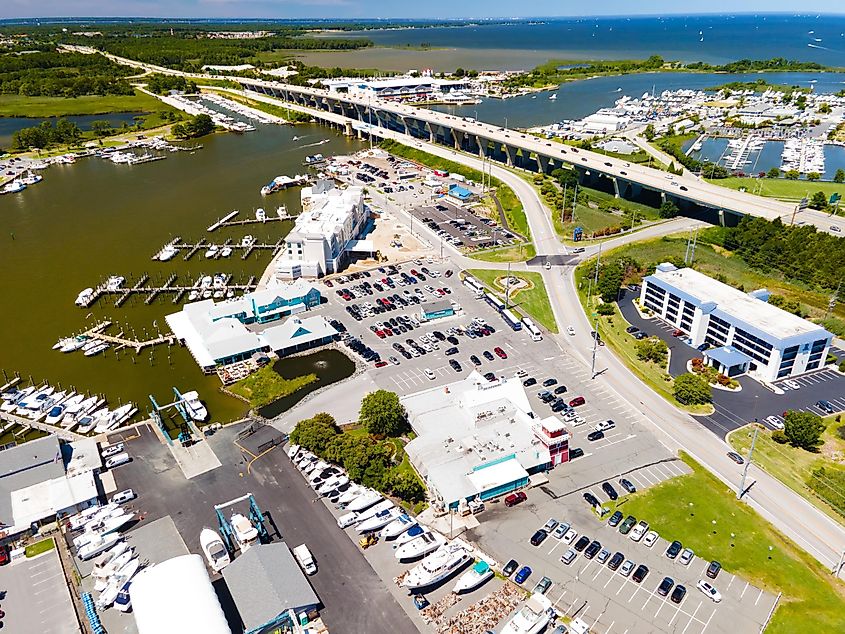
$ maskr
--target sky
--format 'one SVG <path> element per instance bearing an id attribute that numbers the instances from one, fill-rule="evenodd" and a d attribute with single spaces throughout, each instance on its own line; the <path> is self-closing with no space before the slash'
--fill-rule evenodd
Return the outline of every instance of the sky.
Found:
<path id="1" fill-rule="evenodd" d="M 598 4 L 571 0 L 533 0 L 527 4 L 511 0 L 427 0 L 423 2 L 411 2 L 407 0 L 91 0 L 1 0 L 0 5 L 0 18 L 66 16 L 115 16 L 233 18 L 244 17 L 289 18 L 423 18 L 569 16 L 656 14 L 676 14 L 753 12 L 844 13 L 842 0 L 741 0 L 685 0 L 681 2 L 674 0 L 604 0 Z"/>

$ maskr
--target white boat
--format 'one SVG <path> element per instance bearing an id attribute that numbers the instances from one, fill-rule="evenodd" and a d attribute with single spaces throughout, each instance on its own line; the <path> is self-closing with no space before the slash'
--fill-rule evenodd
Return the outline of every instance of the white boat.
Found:
<path id="1" fill-rule="evenodd" d="M 346 508 L 347 511 L 361 512 L 379 502 L 383 497 L 376 491 L 368 489 L 348 504 Z"/>
<path id="2" fill-rule="evenodd" d="M 107 417 L 109 411 L 107 407 L 103 407 L 89 414 L 84 415 L 78 419 L 79 427 L 76 433 L 84 434 L 89 432 L 95 428 L 103 417 Z"/>
<path id="3" fill-rule="evenodd" d="M 549 100 L 556 100 L 557 98 L 557 94 L 552 94 L 549 98 Z"/>
<path id="4" fill-rule="evenodd" d="M 110 564 L 115 561 L 128 550 L 132 548 L 126 541 L 121 541 L 115 546 L 101 555 L 95 562 L 92 574 L 99 578 L 108 576 L 114 570 L 106 571 Z"/>
<path id="5" fill-rule="evenodd" d="M 401 514 L 393 521 L 382 529 L 380 533 L 380 536 L 385 539 L 394 539 L 418 523 L 415 520 L 406 514 Z"/>
<path id="6" fill-rule="evenodd" d="M 135 517 L 135 512 L 127 512 L 123 509 L 119 508 L 110 515 L 94 522 L 86 524 L 84 532 L 73 539 L 74 545 L 78 548 L 95 540 L 97 537 L 107 535 L 116 532 Z"/>
<path id="7" fill-rule="evenodd" d="M 163 262 L 168 261 L 175 257 L 178 253 L 178 249 L 173 244 L 169 244 L 164 246 L 157 256 L 158 260 Z"/>
<path id="8" fill-rule="evenodd" d="M 66 416 L 82 415 L 92 410 L 101 399 L 97 396 L 93 396 L 86 398 L 81 394 L 65 403 L 66 407 Z M 79 401 L 73 402 L 77 397 Z"/>
<path id="9" fill-rule="evenodd" d="M 80 292 L 76 298 L 75 303 L 77 306 L 84 307 L 90 302 L 94 295 L 94 289 L 89 287 Z"/>
<path id="10" fill-rule="evenodd" d="M 427 531 L 403 544 L 394 551 L 394 555 L 398 561 L 404 560 L 415 559 L 433 552 L 445 544 L 446 542 L 445 538 L 437 532 Z"/>
<path id="11" fill-rule="evenodd" d="M 231 247 L 225 246 L 221 249 L 220 253 L 220 257 L 227 258 L 231 256 L 232 252 L 233 252 Z"/>
<path id="12" fill-rule="evenodd" d="M 219 248 L 217 245 L 212 245 L 205 251 L 205 257 L 211 259 L 216 258 L 218 254 Z"/>
<path id="13" fill-rule="evenodd" d="M 125 281 L 125 277 L 121 276 L 117 276 L 113 275 L 108 278 L 105 285 L 105 288 L 110 291 L 114 291 L 119 290 Z"/>
<path id="14" fill-rule="evenodd" d="M 348 490 L 341 495 L 337 501 L 337 504 L 342 505 L 347 504 L 360 495 L 363 491 L 361 487 L 355 484 L 353 484 Z"/>
<path id="15" fill-rule="evenodd" d="M 83 352 L 84 356 L 94 356 L 99 354 L 110 347 L 110 344 L 106 342 L 100 342 L 94 346 Z"/>
<path id="16" fill-rule="evenodd" d="M 130 593 L 131 581 L 127 581 L 119 591 L 114 602 L 115 609 L 125 613 L 131 609 L 131 598 Z"/>
<path id="17" fill-rule="evenodd" d="M 6 194 L 22 192 L 26 188 L 26 184 L 19 180 L 13 180 L 5 185 L 1 191 L 0 189 L 0 193 Z"/>
<path id="18" fill-rule="evenodd" d="M 420 563 L 409 571 L 403 582 L 403 586 L 412 590 L 430 587 L 447 579 L 457 572 L 463 565 L 472 560 L 472 556 L 461 546 L 455 543 L 451 543 L 443 546 L 423 559 Z"/>
<path id="19" fill-rule="evenodd" d="M 464 592 L 469 592 L 477 588 L 489 579 L 494 576 L 494 571 L 485 560 L 480 560 L 473 566 L 458 578 L 453 590 L 454 594 L 460 594 Z"/>
<path id="20" fill-rule="evenodd" d="M 105 535 L 97 535 L 94 539 L 78 549 L 77 553 L 77 557 L 82 560 L 87 560 L 109 549 L 122 539 L 122 536 L 118 533 L 113 532 Z"/>
<path id="21" fill-rule="evenodd" d="M 398 518 L 401 513 L 398 509 L 394 508 L 382 511 L 359 523 L 356 527 L 357 532 L 364 533 L 378 530 L 391 523 Z"/>
<path id="22" fill-rule="evenodd" d="M 394 542 L 394 547 L 398 547 L 418 537 L 429 530 L 425 525 L 416 524 L 397 537 Z"/>
<path id="23" fill-rule="evenodd" d="M 39 410 L 45 401 L 54 393 L 55 389 L 51 386 L 45 386 L 32 393 L 28 397 L 17 402 L 16 406 L 19 414 L 24 414 L 28 411 L 35 411 Z"/>
<path id="24" fill-rule="evenodd" d="M 231 562 L 230 556 L 222 540 L 219 536 L 217 532 L 210 528 L 204 527 L 200 534 L 200 545 L 211 569 L 215 572 L 219 572 Z"/>
<path id="25" fill-rule="evenodd" d="M 292 461 L 296 461 L 298 455 L 301 447 L 297 444 L 293 444 L 288 448 L 287 453 L 288 456 Z"/>
<path id="26" fill-rule="evenodd" d="M 202 422 L 208 418 L 208 412 L 206 408 L 200 400 L 197 391 L 190 391 L 182 394 L 187 412 L 190 417 L 193 421 Z"/>
<path id="27" fill-rule="evenodd" d="M 79 411 L 86 398 L 84 394 L 76 394 L 67 398 L 61 405 L 65 408 L 64 411 L 71 414 L 75 413 Z"/>
<path id="28" fill-rule="evenodd" d="M 551 619 L 551 614 L 548 612 L 551 607 L 551 601 L 542 594 L 534 593 L 503 627 L 500 634 L 537 634 L 545 628 Z"/>
<path id="29" fill-rule="evenodd" d="M 360 512 L 358 515 L 358 521 L 361 522 L 368 520 L 370 518 L 375 516 L 379 513 L 392 509 L 394 505 L 392 501 L 384 499 L 382 501 L 364 511 Z M 346 510 L 353 512 L 350 508 Z"/>
<path id="30" fill-rule="evenodd" d="M 55 405 L 50 408 L 44 421 L 46 424 L 53 425 L 58 425 L 64 414 L 66 409 L 66 405 L 60 404 L 59 405 Z"/>
<path id="31" fill-rule="evenodd" d="M 136 573 L 140 565 L 139 559 L 133 559 L 117 572 L 113 576 L 108 585 L 98 598 L 96 604 L 101 609 L 107 608 L 113 604 L 120 590 Z"/>
<path id="32" fill-rule="evenodd" d="M 78 336 L 76 337 L 70 338 L 64 341 L 63 345 L 59 349 L 61 352 L 66 353 L 73 352 L 83 347 L 90 340 L 86 337 Z"/>
<path id="33" fill-rule="evenodd" d="M 97 424 L 95 428 L 95 433 L 102 433 L 118 426 L 130 418 L 138 409 L 131 402 L 117 408 L 107 416 L 102 418 Z"/>
<path id="34" fill-rule="evenodd" d="M 325 481 L 322 485 L 317 488 L 317 492 L 321 495 L 326 495 L 349 482 L 349 478 L 344 473 L 333 477 Z"/>
<path id="35" fill-rule="evenodd" d="M 135 557 L 134 548 L 126 550 L 103 566 L 98 568 L 95 566 L 94 574 L 96 578 L 94 589 L 96 591 L 101 592 L 105 589 L 109 582 L 110 577 L 120 570 Z"/>
<path id="36" fill-rule="evenodd" d="M 243 237 L 241 241 L 240 246 L 244 247 L 248 247 L 255 243 L 255 238 L 251 235 L 247 235 Z"/>
<path id="37" fill-rule="evenodd" d="M 96 506 L 92 506 L 74 515 L 67 518 L 66 522 L 67 522 L 66 526 L 71 530 L 77 530 L 83 526 L 88 520 L 96 514 L 101 511 L 102 507 Z"/>
<path id="38" fill-rule="evenodd" d="M 239 545 L 241 552 L 245 552 L 250 547 L 258 540 L 258 531 L 247 517 L 239 513 L 234 513 L 230 520 L 234 533 L 235 540 Z"/>
<path id="39" fill-rule="evenodd" d="M 261 222 L 265 222 L 267 217 L 266 214 L 265 210 L 262 208 L 258 208 L 255 213 L 255 216 L 256 220 Z"/>

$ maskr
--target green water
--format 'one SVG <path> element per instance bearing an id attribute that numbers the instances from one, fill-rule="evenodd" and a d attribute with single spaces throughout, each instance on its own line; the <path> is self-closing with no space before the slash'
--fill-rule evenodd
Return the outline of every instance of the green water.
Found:
<path id="1" fill-rule="evenodd" d="M 219 134 L 203 139 L 204 150 L 168 154 L 166 160 L 134 166 L 120 165 L 92 157 L 67 166 L 52 166 L 43 172 L 44 180 L 24 192 L 0 197 L 0 369 L 23 376 L 105 395 L 111 404 L 130 400 L 146 411 L 150 393 L 161 403 L 171 402 L 173 385 L 184 391 L 196 389 L 209 408 L 211 421 L 230 421 L 246 413 L 244 404 L 219 392 L 219 378 L 202 375 L 186 348 L 159 346 L 139 354 L 109 350 L 97 357 L 84 357 L 81 352 L 65 354 L 50 349 L 57 340 L 103 319 L 110 319 L 127 333 L 142 338 L 166 327 L 164 316 L 181 308 L 171 302 L 173 295 L 161 295 L 152 305 L 144 305 L 142 295 L 115 309 L 114 299 L 102 298 L 87 311 L 73 305 L 78 292 L 114 274 L 126 276 L 129 284 L 145 272 L 162 281 L 173 272 L 179 274 L 178 283 L 193 283 L 201 274 L 230 273 L 236 280 L 261 275 L 271 257 L 270 251 L 256 251 L 244 262 L 237 251 L 227 260 L 206 260 L 201 251 L 186 263 L 180 255 L 165 264 L 150 259 L 172 236 L 194 241 L 204 237 L 217 243 L 251 234 L 261 242 L 275 242 L 289 231 L 292 223 L 275 222 L 223 229 L 208 235 L 206 227 L 233 209 L 240 209 L 239 219 L 251 218 L 259 205 L 271 213 L 282 203 L 292 212 L 300 211 L 299 188 L 262 198 L 258 190 L 277 175 L 302 173 L 304 156 L 318 152 L 327 155 L 355 151 L 361 146 L 331 130 L 312 125 L 294 127 L 258 126 L 258 131 L 242 135 Z M 321 146 L 301 147 L 327 138 L 332 142 Z"/>

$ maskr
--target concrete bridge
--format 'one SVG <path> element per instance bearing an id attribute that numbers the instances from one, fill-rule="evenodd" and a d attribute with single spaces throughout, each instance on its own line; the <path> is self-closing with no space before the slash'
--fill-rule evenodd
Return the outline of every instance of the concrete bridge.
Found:
<path id="1" fill-rule="evenodd" d="M 658 206 L 665 200 L 673 201 L 684 214 L 716 224 L 734 225 L 743 214 L 790 220 L 794 211 L 794 205 L 720 187 L 689 175 L 675 175 L 592 152 L 479 121 L 381 99 L 331 92 L 317 88 L 296 86 L 275 82 L 239 78 L 239 82 L 244 89 L 324 113 L 323 122 L 344 128 L 347 134 L 382 136 L 379 131 L 385 129 L 405 134 L 424 141 L 450 147 L 510 166 L 548 174 L 558 168 L 574 169 L 581 184 L 620 197 Z"/>

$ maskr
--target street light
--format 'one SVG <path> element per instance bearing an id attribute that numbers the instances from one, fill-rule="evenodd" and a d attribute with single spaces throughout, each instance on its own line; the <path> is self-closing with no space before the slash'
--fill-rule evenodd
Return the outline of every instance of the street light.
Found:
<path id="1" fill-rule="evenodd" d="M 504 126 L 506 130 L 508 128 L 507 117 L 504 117 L 505 126 Z"/>

